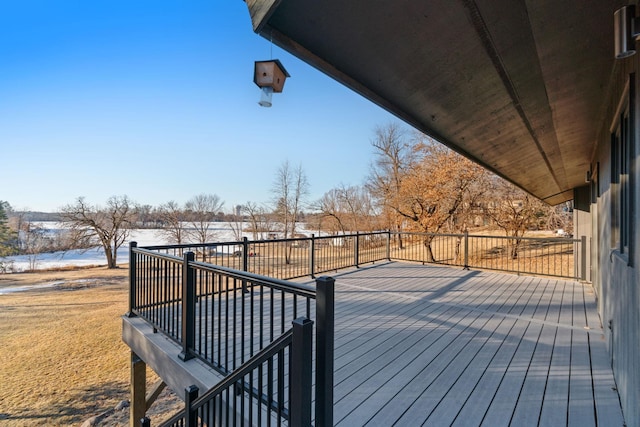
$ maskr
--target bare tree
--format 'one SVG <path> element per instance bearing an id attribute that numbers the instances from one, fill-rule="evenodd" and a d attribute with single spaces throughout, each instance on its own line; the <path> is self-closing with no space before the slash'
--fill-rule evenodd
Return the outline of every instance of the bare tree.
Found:
<path id="1" fill-rule="evenodd" d="M 308 192 L 309 186 L 307 178 L 300 164 L 296 169 L 291 168 L 287 160 L 277 169 L 276 178 L 272 187 L 274 210 L 277 220 L 281 225 L 284 239 L 295 237 L 296 227 L 296 223 L 300 214 Z M 285 263 L 290 263 L 291 246 L 285 255 Z"/>
<path id="2" fill-rule="evenodd" d="M 242 241 L 243 237 L 244 219 L 242 213 L 242 206 L 236 206 L 231 209 L 230 215 L 229 213 L 228 218 L 228 223 L 233 233 L 234 237 L 236 241 Z"/>
<path id="3" fill-rule="evenodd" d="M 52 247 L 52 241 L 46 234 L 46 230 L 30 221 L 24 220 L 22 223 L 22 227 L 19 233 L 21 252 L 27 256 L 29 270 L 35 270 L 38 264 L 39 255 L 44 252 L 56 249 Z"/>
<path id="4" fill-rule="evenodd" d="M 253 240 L 265 239 L 270 233 L 272 233 L 276 231 L 272 220 L 265 207 L 254 202 L 248 202 L 242 206 L 242 212 L 247 218 L 249 223 L 248 230 L 252 232 Z"/>
<path id="5" fill-rule="evenodd" d="M 170 201 L 158 207 L 157 214 L 162 226 L 158 232 L 167 239 L 170 243 L 181 244 L 183 243 L 185 236 L 185 214 L 183 209 L 174 201 Z"/>
<path id="6" fill-rule="evenodd" d="M 400 213 L 401 203 L 401 193 L 403 180 L 412 159 L 412 146 L 408 140 L 406 131 L 396 123 L 392 123 L 375 129 L 375 138 L 371 143 L 374 149 L 375 160 L 371 167 L 366 186 L 370 193 L 379 203 L 382 209 L 382 215 L 387 218 L 389 228 L 398 231 L 402 231 L 405 220 Z M 401 250 L 403 246 L 402 237 L 398 234 L 398 243 Z"/>
<path id="7" fill-rule="evenodd" d="M 349 186 L 341 185 L 324 194 L 322 198 L 313 205 L 313 208 L 321 214 L 323 218 L 329 218 L 328 229 L 333 232 L 340 231 L 343 235 L 348 232 L 365 231 L 371 231 L 378 228 L 377 213 L 374 207 L 373 202 L 369 193 L 366 189 L 358 186 Z"/>
<path id="8" fill-rule="evenodd" d="M 470 194 L 473 189 L 481 188 L 474 184 L 485 174 L 484 169 L 432 140 L 426 139 L 417 144 L 414 148 L 417 154 L 417 160 L 412 166 L 403 183 L 401 194 L 400 214 L 411 221 L 414 226 L 419 232 L 436 233 L 443 231 L 455 231 L 448 228 L 455 224 L 455 220 L 461 213 L 471 197 Z M 428 260 L 433 260 L 431 245 L 434 235 L 428 235 L 424 241 L 427 251 Z"/>
<path id="9" fill-rule="evenodd" d="M 191 227 L 187 231 L 190 240 L 203 244 L 209 242 L 215 238 L 215 232 L 211 229 L 212 223 L 216 218 L 216 215 L 220 212 L 224 204 L 216 194 L 200 194 L 187 201 L 185 205 L 185 212 L 187 221 Z"/>
<path id="10" fill-rule="evenodd" d="M 547 206 L 545 210 L 545 228 L 552 231 L 559 230 L 563 230 L 566 235 L 573 235 L 573 206 L 572 201 L 568 201 L 556 206 Z"/>
<path id="11" fill-rule="evenodd" d="M 315 203 L 312 208 L 320 213 L 321 217 L 330 220 L 327 222 L 323 222 L 323 227 L 333 234 L 341 233 L 342 234 L 346 234 L 346 226 L 344 223 L 343 213 L 341 204 L 340 193 L 339 189 L 332 189 L 324 194 L 322 198 Z"/>
<path id="12" fill-rule="evenodd" d="M 71 231 L 71 237 L 76 247 L 87 248 L 99 243 L 104 250 L 107 261 L 108 268 L 117 268 L 117 252 L 120 247 L 129 237 L 131 224 L 135 221 L 136 213 L 134 204 L 126 195 L 118 197 L 113 196 L 108 199 L 105 207 L 93 206 L 87 203 L 83 197 L 79 197 L 74 204 L 65 205 L 58 213 Z"/>
<path id="13" fill-rule="evenodd" d="M 411 142 L 406 142 L 405 138 L 393 127 L 388 127 L 377 131 L 377 138 L 373 145 L 377 150 L 378 157 L 369 179 L 369 187 L 374 195 L 387 210 L 391 210 L 398 229 L 406 223 L 406 228 L 426 233 L 437 233 L 443 231 L 463 231 L 468 221 L 466 211 L 485 189 L 483 182 L 488 175 L 484 169 L 424 135 L 416 134 Z M 431 245 L 433 234 L 427 234 L 423 242 L 427 251 L 427 260 L 434 260 Z"/>
<path id="14" fill-rule="evenodd" d="M 502 179 L 497 178 L 492 182 L 491 197 L 485 204 L 485 212 L 494 222 L 499 227 L 504 230 L 506 235 L 515 238 L 510 240 L 509 249 L 510 255 L 512 259 L 516 259 L 524 235 L 526 231 L 532 228 L 539 228 L 541 221 L 544 221 L 545 212 L 548 208 L 548 205 L 531 195 Z"/>

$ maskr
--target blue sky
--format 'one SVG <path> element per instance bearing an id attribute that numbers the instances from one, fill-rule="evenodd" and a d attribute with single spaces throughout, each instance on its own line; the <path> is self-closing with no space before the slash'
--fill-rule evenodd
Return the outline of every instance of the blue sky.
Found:
<path id="1" fill-rule="evenodd" d="M 19 209 L 53 211 L 83 195 L 90 203 L 103 204 L 109 196 L 126 194 L 138 203 L 156 205 L 172 200 L 182 203 L 198 193 L 219 194 L 227 209 L 247 201 L 268 202 L 276 170 L 287 159 L 293 167 L 301 164 L 310 182 L 310 200 L 341 184 L 360 185 L 367 174 L 373 153 L 370 144 L 375 127 L 396 121 L 393 116 L 252 32 L 248 11 L 243 0 L 136 1 L 21 0 L 0 2 L 0 199 Z M 274 94 L 272 109 L 258 106 L 260 92 L 253 82 L 253 61 L 279 58 L 291 76 L 281 94 Z"/>

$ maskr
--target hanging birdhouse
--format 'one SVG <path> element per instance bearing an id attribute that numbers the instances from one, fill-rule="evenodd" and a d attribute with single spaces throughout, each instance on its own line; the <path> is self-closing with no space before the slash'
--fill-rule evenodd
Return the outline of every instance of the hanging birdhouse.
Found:
<path id="1" fill-rule="evenodd" d="M 284 68 L 279 60 L 270 60 L 266 61 L 255 61 L 254 76 L 254 81 L 260 88 L 267 87 L 271 87 L 274 93 L 281 93 L 285 82 L 286 78 L 290 76 Z"/>
<path id="2" fill-rule="evenodd" d="M 255 61 L 254 72 L 254 83 L 262 89 L 262 97 L 259 103 L 261 106 L 270 107 L 271 105 L 271 97 L 272 93 L 281 93 L 286 79 L 289 75 L 282 65 L 279 60 L 269 60 L 267 61 Z"/>

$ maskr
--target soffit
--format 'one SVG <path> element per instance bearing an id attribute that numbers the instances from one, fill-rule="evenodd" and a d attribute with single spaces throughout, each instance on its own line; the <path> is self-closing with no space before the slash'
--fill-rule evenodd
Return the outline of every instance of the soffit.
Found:
<path id="1" fill-rule="evenodd" d="M 613 12 L 624 3 L 618 1 L 470 0 L 400 0 L 390 1 L 352 0 L 347 2 L 338 0 L 246 0 L 256 31 L 397 116 L 419 130 L 474 160 L 549 203 L 554 204 L 573 198 L 572 189 L 582 185 L 591 160 L 613 65 Z"/>

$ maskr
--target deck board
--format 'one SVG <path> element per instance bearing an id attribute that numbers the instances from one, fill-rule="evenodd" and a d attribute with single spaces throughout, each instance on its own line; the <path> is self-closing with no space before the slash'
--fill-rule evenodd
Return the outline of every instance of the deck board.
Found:
<path id="1" fill-rule="evenodd" d="M 443 397 L 454 377 L 450 375 L 451 371 L 461 370 L 468 362 L 473 351 L 473 340 L 480 334 L 485 333 L 483 329 L 487 324 L 489 320 L 486 315 L 476 313 L 470 314 L 468 325 L 450 342 L 440 340 L 447 345 L 439 352 L 435 358 L 430 358 L 428 362 L 419 367 L 419 371 L 416 375 L 406 374 L 407 381 L 401 377 L 395 378 L 399 382 L 403 382 L 402 387 L 394 397 L 378 410 L 370 420 L 373 425 L 391 425 L 396 419 L 401 425 L 410 421 L 416 425 L 420 424 Z M 449 339 L 445 334 L 445 340 Z"/>
<path id="2" fill-rule="evenodd" d="M 479 386 L 484 373 L 496 356 L 500 347 L 502 340 L 501 336 L 507 335 L 515 324 L 516 320 L 494 316 L 492 322 L 499 322 L 489 337 L 481 343 L 480 349 L 473 357 L 473 362 L 464 367 L 452 386 L 447 391 L 443 398 L 437 403 L 436 407 L 428 416 L 426 422 L 431 424 L 440 422 L 446 426 L 469 418 L 478 420 L 482 418 L 486 407 L 484 403 L 478 404 L 478 400 L 473 398 L 481 397 L 491 391 L 489 387 Z M 461 414 L 461 407 L 467 408 L 467 414 Z"/>
<path id="3" fill-rule="evenodd" d="M 466 344 L 462 351 L 458 352 L 446 369 L 437 376 L 412 404 L 399 420 L 400 423 L 409 423 L 415 419 L 416 424 L 427 422 L 429 419 L 444 423 L 446 419 L 452 421 L 456 414 L 452 409 L 459 406 L 466 390 L 473 388 L 475 377 L 464 375 L 471 362 L 482 363 L 480 354 L 486 343 L 502 323 L 502 319 L 492 315 L 487 321 Z"/>
<path id="4" fill-rule="evenodd" d="M 536 277 L 528 277 L 397 262 L 336 274 L 336 322 L 334 423 L 340 426 L 432 425 L 443 426 L 595 425 L 606 420 L 606 425 L 624 425 L 615 390 L 593 294 L 588 285 L 577 282 Z"/>

